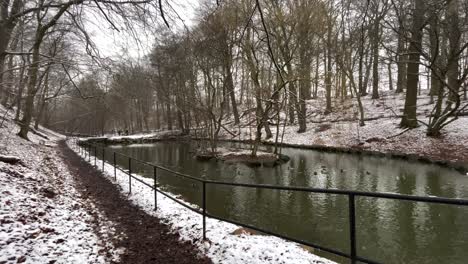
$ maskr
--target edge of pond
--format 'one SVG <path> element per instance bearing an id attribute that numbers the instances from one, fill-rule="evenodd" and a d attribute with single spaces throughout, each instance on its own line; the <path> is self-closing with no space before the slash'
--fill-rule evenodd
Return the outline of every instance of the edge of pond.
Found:
<path id="1" fill-rule="evenodd" d="M 386 152 L 373 150 L 369 150 L 353 147 L 341 147 L 321 145 L 309 145 L 285 143 L 276 143 L 281 147 L 286 147 L 300 149 L 307 149 L 335 153 L 341 153 L 356 154 L 370 156 L 392 158 L 411 161 L 415 161 L 447 167 L 455 170 L 463 174 L 468 173 L 468 163 L 462 162 L 456 162 L 447 160 L 435 159 L 427 155 L 415 154 L 391 151 Z M 84 141 L 92 141 L 95 143 L 101 143 L 107 145 L 113 145 L 122 144 L 126 145 L 131 144 L 152 143 L 164 141 L 191 140 L 208 140 L 207 138 L 193 137 L 186 135 L 171 135 L 164 137 L 130 138 L 124 138 L 116 140 L 111 140 L 107 137 L 88 138 Z M 220 139 L 217 141 L 224 142 L 242 143 L 249 144 L 253 142 L 250 140 Z M 275 142 L 266 141 L 262 141 L 262 144 L 266 146 L 274 146 Z"/>

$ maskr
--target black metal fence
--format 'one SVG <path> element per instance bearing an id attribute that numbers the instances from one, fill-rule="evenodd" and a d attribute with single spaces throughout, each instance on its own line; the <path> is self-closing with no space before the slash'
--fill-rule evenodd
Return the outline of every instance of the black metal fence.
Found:
<path id="1" fill-rule="evenodd" d="M 368 197 L 397 200 L 449 205 L 468 206 L 468 199 L 445 198 L 439 197 L 429 197 L 388 193 L 379 193 L 330 189 L 326 189 L 302 187 L 293 187 L 258 184 L 248 184 L 206 180 L 177 172 L 166 168 L 133 158 L 124 154 L 112 151 L 113 161 L 112 165 L 114 169 L 114 178 L 118 177 L 116 171 L 119 170 L 128 175 L 129 191 L 131 193 L 132 180 L 135 180 L 154 190 L 154 209 L 157 210 L 157 192 L 167 197 L 177 203 L 203 216 L 203 239 L 206 239 L 206 217 L 223 221 L 294 242 L 350 259 L 351 263 L 361 262 L 368 263 L 380 263 L 357 255 L 356 228 L 356 197 Z M 349 220 L 349 242 L 350 248 L 349 252 L 345 252 L 280 234 L 251 225 L 213 215 L 207 212 L 206 190 L 208 185 L 219 186 L 229 186 L 251 188 L 302 192 L 324 194 L 347 196 L 348 200 Z M 187 179 L 198 182 L 202 184 L 202 204 L 201 209 L 192 207 L 158 188 L 157 181 L 157 176 L 158 170 L 165 171 L 177 177 Z M 97 150 L 102 148 L 102 167 L 104 171 L 105 159 L 105 148 L 97 145 L 78 141 L 78 138 L 71 141 L 78 147 L 78 151 L 90 162 L 92 162 L 91 153 L 94 153 L 94 166 L 100 166 L 97 163 Z M 152 167 L 154 184 L 152 185 L 134 176 L 132 170 L 133 161 Z M 119 156 L 128 159 L 128 170 L 123 169 L 117 165 L 116 158 Z"/>

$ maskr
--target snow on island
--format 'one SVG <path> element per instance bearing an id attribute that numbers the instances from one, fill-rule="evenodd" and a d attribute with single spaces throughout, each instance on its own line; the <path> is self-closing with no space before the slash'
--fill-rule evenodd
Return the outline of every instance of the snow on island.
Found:
<path id="1" fill-rule="evenodd" d="M 123 136 L 107 135 L 100 137 L 94 137 L 83 139 L 82 140 L 90 143 L 94 143 L 98 142 L 102 144 L 131 144 L 146 143 L 150 143 L 165 140 L 169 140 L 178 139 L 186 135 L 182 131 L 176 130 L 172 130 L 170 131 L 160 131 L 142 134 L 124 135 Z"/>
<path id="2" fill-rule="evenodd" d="M 132 194 L 128 195 L 128 175 L 118 170 L 116 172 L 118 180 L 114 181 L 114 169 L 112 165 L 105 163 L 104 171 L 109 180 L 118 185 L 122 193 L 126 195 L 131 202 L 144 210 L 149 214 L 156 216 L 171 227 L 174 232 L 178 232 L 183 240 L 190 241 L 204 254 L 208 256 L 215 263 L 231 264 L 248 263 L 264 264 L 275 263 L 314 264 L 330 264 L 334 262 L 310 253 L 314 250 L 307 247 L 272 236 L 262 236 L 240 231 L 240 227 L 229 223 L 209 218 L 206 221 L 206 231 L 207 241 L 202 240 L 202 216 L 180 205 L 157 192 L 158 209 L 154 212 L 154 191 L 138 181 L 132 181 Z M 132 175 L 142 181 L 154 185 L 153 180 L 137 175 Z M 80 155 L 78 150 L 73 146 L 69 145 L 74 151 Z M 186 203 L 190 207 L 197 208 L 196 205 Z M 97 163 L 101 165 L 102 161 L 97 157 Z"/>
<path id="3" fill-rule="evenodd" d="M 278 165 L 283 164 L 291 159 L 285 155 L 270 153 L 272 152 L 258 151 L 254 157 L 252 154 L 252 150 L 244 149 L 237 149 L 217 148 L 215 152 L 207 150 L 197 150 L 195 156 L 197 160 L 204 161 L 214 159 L 223 161 L 227 163 L 241 163 L 245 164 L 249 166 L 261 166 L 272 167 Z"/>

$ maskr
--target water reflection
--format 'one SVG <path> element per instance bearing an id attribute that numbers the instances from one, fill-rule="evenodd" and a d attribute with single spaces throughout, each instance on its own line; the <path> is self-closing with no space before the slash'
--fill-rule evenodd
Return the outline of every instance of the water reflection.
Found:
<path id="1" fill-rule="evenodd" d="M 227 164 L 215 161 L 197 162 L 190 151 L 194 148 L 188 143 L 165 142 L 148 145 L 116 146 L 110 147 L 107 151 L 116 151 L 125 153 L 133 157 L 201 178 L 233 182 L 315 187 L 378 192 L 389 192 L 418 195 L 427 195 L 464 198 L 468 198 L 468 177 L 453 170 L 438 166 L 392 159 L 345 154 L 326 153 L 309 150 L 286 148 L 281 152 L 291 157 L 291 162 L 274 168 L 252 168 L 239 164 Z M 356 201 L 358 248 L 358 255 L 385 263 L 466 263 L 468 259 L 468 208 L 443 205 L 433 205 L 384 199 L 358 197 Z M 324 246 L 349 251 L 348 201 L 346 196 L 222 186 L 209 186 L 207 192 L 207 206 L 210 213 L 309 241 Z M 160 184 L 195 204 L 201 204 L 201 187 L 199 183 L 180 179 L 162 171 L 158 171 Z M 138 164 L 132 166 L 132 170 L 152 176 L 152 169 Z M 128 162 L 124 159 L 118 159 L 119 164 L 126 167 Z M 339 257 L 332 259 L 342 261 Z"/>

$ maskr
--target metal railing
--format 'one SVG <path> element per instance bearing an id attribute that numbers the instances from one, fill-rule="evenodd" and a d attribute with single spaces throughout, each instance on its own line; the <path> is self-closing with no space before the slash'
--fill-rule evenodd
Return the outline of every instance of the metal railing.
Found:
<path id="1" fill-rule="evenodd" d="M 136 159 L 121 153 L 113 152 L 114 179 L 117 177 L 116 170 L 120 170 L 128 175 L 129 191 L 131 193 L 131 185 L 132 179 L 137 181 L 154 190 L 154 210 L 157 210 L 157 193 L 160 193 L 182 206 L 203 216 L 203 239 L 206 239 L 206 217 L 223 221 L 287 240 L 350 259 L 352 263 L 361 262 L 374 264 L 379 262 L 362 257 L 357 254 L 356 229 L 356 197 L 369 197 L 404 201 L 423 202 L 437 204 L 468 206 L 468 199 L 417 196 L 392 193 L 381 193 L 332 189 L 311 188 L 307 187 L 279 186 L 274 185 L 258 184 L 235 183 L 200 179 L 195 177 L 177 172 L 167 168 Z M 289 191 L 336 195 L 342 195 L 347 196 L 348 200 L 349 220 L 349 240 L 350 251 L 346 252 L 280 234 L 264 229 L 237 221 L 213 215 L 207 212 L 206 199 L 206 191 L 208 185 L 227 186 L 262 189 Z M 202 184 L 202 204 L 201 209 L 192 207 L 158 188 L 157 181 L 157 171 L 159 170 L 167 172 L 177 177 L 198 182 Z M 79 152 L 84 155 L 87 160 L 91 163 L 91 152 L 94 152 L 94 164 L 96 167 L 97 150 L 102 148 L 102 166 L 104 171 L 105 155 L 105 148 L 97 145 L 84 142 L 80 142 L 74 138 L 73 143 L 79 148 Z M 144 164 L 153 168 L 153 178 L 154 184 L 152 185 L 136 177 L 132 173 L 132 161 Z M 128 158 L 128 171 L 121 168 L 117 165 L 116 160 L 117 155 Z"/>

